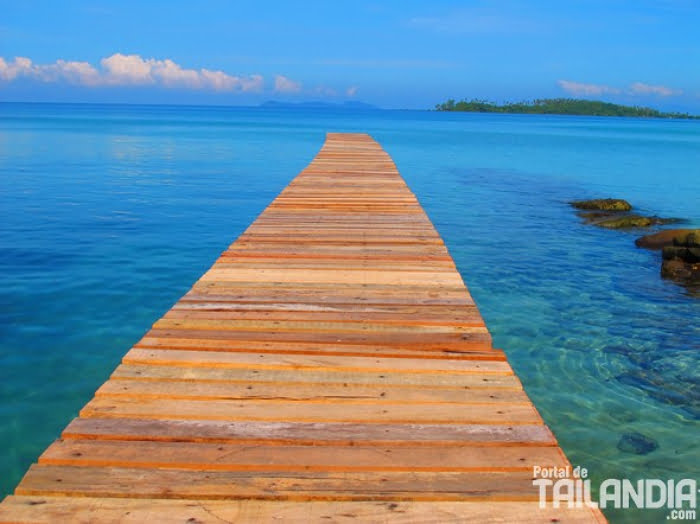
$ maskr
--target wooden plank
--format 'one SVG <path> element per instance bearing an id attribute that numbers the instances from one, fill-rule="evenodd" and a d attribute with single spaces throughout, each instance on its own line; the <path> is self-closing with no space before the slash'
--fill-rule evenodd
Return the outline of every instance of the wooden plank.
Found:
<path id="1" fill-rule="evenodd" d="M 162 468 L 138 468 L 36 465 L 31 467 L 15 491 L 16 495 L 75 496 L 190 499 L 244 499 L 251 498 L 273 500 L 420 500 L 432 501 L 463 500 L 499 501 L 504 500 L 538 502 L 538 494 L 531 484 L 532 472 L 396 472 L 392 471 L 370 472 L 350 472 L 300 471 L 288 472 L 193 470 L 174 470 Z"/>
<path id="2" fill-rule="evenodd" d="M 382 323 L 366 321 L 352 322 L 348 321 L 308 320 L 245 319 L 174 318 L 170 317 L 159 319 L 152 328 L 165 330 L 172 329 L 201 330 L 209 331 L 226 330 L 249 332 L 261 331 L 266 332 L 274 331 L 279 332 L 307 332 L 314 333 L 321 330 L 327 333 L 348 333 L 365 332 L 398 334 L 402 333 L 417 334 L 468 333 L 487 333 L 486 328 L 482 322 L 444 323 L 422 323 L 418 320 L 410 320 L 402 324 L 394 323 Z"/>
<path id="3" fill-rule="evenodd" d="M 384 385 L 371 384 L 325 383 L 321 389 L 318 384 L 281 382 L 268 383 L 224 382 L 213 382 L 178 380 L 121 380 L 113 378 L 101 386 L 95 394 L 96 397 L 139 398 L 159 398 L 201 400 L 221 400 L 266 399 L 275 400 L 286 399 L 292 401 L 332 401 L 355 400 L 415 404 L 421 403 L 456 404 L 481 402 L 486 404 L 505 403 L 516 403 L 529 404 L 529 400 L 523 390 L 488 388 L 467 388 L 461 387 L 427 388 L 419 386 L 396 388 L 388 388 Z"/>
<path id="4" fill-rule="evenodd" d="M 258 369 L 309 369 L 331 371 L 377 372 L 390 373 L 415 373 L 419 374 L 430 373 L 473 374 L 487 375 L 492 374 L 508 375 L 514 373 L 506 361 L 486 361 L 426 359 L 398 359 L 378 357 L 354 357 L 326 355 L 313 356 L 301 355 L 283 355 L 259 353 L 192 351 L 182 350 L 160 350 L 133 348 L 123 358 L 124 364 L 142 364 L 173 365 Z"/>
<path id="5" fill-rule="evenodd" d="M 361 304 L 347 304 L 340 306 L 333 304 L 315 304 L 292 303 L 271 304 L 263 303 L 259 304 L 206 302 L 200 303 L 178 301 L 166 315 L 181 313 L 206 312 L 221 312 L 231 314 L 273 314 L 281 312 L 285 315 L 304 314 L 329 314 L 353 316 L 359 314 L 372 315 L 376 318 L 395 318 L 419 316 L 423 319 L 440 318 L 444 317 L 453 318 L 480 318 L 478 311 L 475 306 L 464 306 L 455 311 L 455 307 L 436 305 L 429 306 L 423 305 L 383 305 Z"/>
<path id="6" fill-rule="evenodd" d="M 253 341 L 309 342 L 331 344 L 378 345 L 440 350 L 446 347 L 463 350 L 470 349 L 484 350 L 491 346 L 491 338 L 488 332 L 480 328 L 475 328 L 471 331 L 443 332 L 426 332 L 406 330 L 402 332 L 380 331 L 381 332 L 344 330 L 328 331 L 314 331 L 309 326 L 279 332 L 273 328 L 261 329 L 250 328 L 246 330 L 224 329 L 186 329 L 179 327 L 164 329 L 154 328 L 148 335 L 159 337 L 192 338 L 200 339 L 206 337 L 212 339 L 223 339 Z"/>
<path id="7" fill-rule="evenodd" d="M 201 382 L 240 382 L 248 384 L 265 383 L 282 383 L 299 384 L 310 383 L 322 388 L 328 385 L 358 384 L 373 385 L 389 388 L 421 387 L 433 389 L 446 388 L 501 388 L 521 390 L 521 384 L 515 375 L 497 375 L 435 373 L 368 372 L 358 373 L 352 370 L 347 371 L 309 368 L 265 369 L 187 366 L 143 363 L 145 364 L 123 364 L 117 367 L 112 376 L 116 378 L 158 380 L 181 380 Z"/>
<path id="8" fill-rule="evenodd" d="M 194 400 L 141 397 L 137 399 L 99 396 L 92 399 L 80 412 L 81 417 L 132 418 L 249 421 L 340 422 L 383 423 L 469 424 L 496 424 L 511 425 L 540 423 L 541 419 L 531 404 L 505 404 L 495 407 L 489 403 L 464 403 L 457 405 L 442 403 L 432 404 L 393 404 L 372 400 L 351 400 L 329 399 L 316 401 L 262 400 L 255 399 L 233 400 Z"/>
<path id="9" fill-rule="evenodd" d="M 397 291 L 372 289 L 368 286 L 346 286 L 342 289 L 331 287 L 304 286 L 290 289 L 284 286 L 247 285 L 243 282 L 227 286 L 222 283 L 207 286 L 197 285 L 182 298 L 181 303 L 209 303 L 213 302 L 253 304 L 285 304 L 289 303 L 318 305 L 331 304 L 336 306 L 345 305 L 360 305 L 403 306 L 408 304 L 424 306 L 473 306 L 473 299 L 457 288 L 440 288 L 433 291 L 425 288 L 414 288 Z"/>
<path id="10" fill-rule="evenodd" d="M 246 500 L 224 501 L 195 499 L 189 500 L 177 500 L 77 497 L 54 497 L 10 496 L 0 506 L 0 522 L 51 524 L 58 522 L 91 522 L 100 521 L 140 524 L 146 522 L 169 522 L 174 521 L 194 523 L 217 522 L 228 522 L 240 524 L 257 524 L 265 522 L 300 522 L 309 523 L 336 522 L 391 523 L 396 524 L 461 522 L 543 524 L 558 522 L 577 524 L 606 521 L 587 508 L 540 508 L 530 502 L 500 502 L 497 507 L 479 502 L 441 502 L 389 501 L 385 502 L 319 501 L 305 502 Z"/>
<path id="11" fill-rule="evenodd" d="M 467 346 L 451 349 L 434 349 L 409 346 L 353 345 L 344 344 L 294 341 L 242 340 L 190 338 L 158 337 L 146 336 L 133 347 L 146 349 L 242 352 L 312 355 L 323 355 L 394 358 L 420 358 L 466 360 L 506 360 L 502 351 L 488 350 L 480 346 Z"/>
<path id="12" fill-rule="evenodd" d="M 408 324 L 437 323 L 465 323 L 483 326 L 483 321 L 476 306 L 468 305 L 458 308 L 447 305 L 424 305 L 420 306 L 403 304 L 392 305 L 354 304 L 345 304 L 341 306 L 330 304 L 307 304 L 291 303 L 269 304 L 227 304 L 186 302 L 177 304 L 166 314 L 171 318 L 189 318 L 198 315 L 203 317 L 212 313 L 221 318 L 228 316 L 242 318 L 274 318 L 283 317 L 288 320 L 330 320 L 351 322 L 368 321 L 393 324 L 404 321 Z"/>
<path id="13" fill-rule="evenodd" d="M 375 270 L 370 271 L 361 269 L 325 270 L 306 270 L 290 269 L 285 267 L 284 269 L 244 269 L 216 268 L 208 271 L 201 277 L 200 282 L 216 281 L 223 282 L 253 282 L 262 281 L 267 282 L 310 283 L 322 283 L 343 284 L 348 283 L 398 285 L 421 285 L 427 287 L 433 287 L 443 285 L 459 286 L 462 282 L 461 278 L 457 272 L 436 272 L 410 271 L 398 272 L 387 270 L 383 271 Z M 338 240 L 341 245 L 348 245 L 348 241 Z"/>
<path id="14" fill-rule="evenodd" d="M 525 446 L 498 447 L 490 446 L 374 446 L 360 445 L 352 446 L 254 445 L 237 443 L 143 442 L 136 446 L 131 442 L 76 439 L 68 439 L 55 441 L 38 460 L 40 464 L 66 466 L 191 469 L 200 470 L 235 471 L 298 471 L 302 463 L 304 471 L 406 471 L 501 472 L 510 471 L 531 472 L 534 466 L 563 467 L 568 464 L 557 448 L 549 446 L 539 447 Z"/>
<path id="15" fill-rule="evenodd" d="M 331 445 L 355 446 L 361 444 L 385 446 L 421 445 L 460 446 L 475 444 L 501 446 L 556 446 L 556 440 L 544 424 L 516 425 L 511 426 L 478 424 L 463 425 L 455 424 L 434 425 L 428 424 L 385 424 L 270 422 L 198 420 L 168 420 L 113 418 L 75 418 L 62 433 L 62 438 L 142 441 L 233 442 L 256 444 L 297 444 L 318 446 Z"/>

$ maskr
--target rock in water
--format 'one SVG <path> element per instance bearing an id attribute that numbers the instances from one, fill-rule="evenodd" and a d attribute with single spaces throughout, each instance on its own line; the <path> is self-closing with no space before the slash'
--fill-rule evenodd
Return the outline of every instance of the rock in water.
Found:
<path id="1" fill-rule="evenodd" d="M 693 268 L 688 266 L 686 263 L 679 259 L 672 259 L 662 261 L 661 274 L 662 277 L 681 283 L 691 280 L 693 276 Z"/>
<path id="2" fill-rule="evenodd" d="M 674 238 L 686 235 L 695 231 L 691 229 L 669 229 L 641 237 L 636 240 L 635 244 L 639 247 L 656 250 L 659 250 L 666 246 L 670 246 L 674 244 Z"/>
<path id="3" fill-rule="evenodd" d="M 579 210 L 578 214 L 588 223 L 610 229 L 620 229 L 643 228 L 658 225 L 680 222 L 683 220 L 671 218 L 649 217 L 628 213 L 633 208 L 626 200 L 609 198 L 605 199 L 582 200 L 570 202 L 570 205 Z"/>
<path id="4" fill-rule="evenodd" d="M 700 287 L 700 230 L 684 231 L 680 234 L 672 238 L 672 245 L 667 245 L 663 247 L 662 255 L 663 259 L 661 270 L 662 277 L 667 278 L 686 286 L 691 290 Z"/>
<path id="5" fill-rule="evenodd" d="M 630 432 L 622 435 L 616 447 L 621 451 L 641 455 L 645 455 L 655 450 L 659 447 L 657 442 L 653 439 L 637 432 Z"/>
<path id="6" fill-rule="evenodd" d="M 661 276 L 685 286 L 692 296 L 700 295 L 700 230 L 682 229 L 670 229 L 639 238 L 635 242 L 636 246 L 651 249 L 662 250 L 663 260 L 661 270 Z M 630 213 L 632 206 L 625 200 L 608 198 L 601 199 L 573 201 L 569 204 L 580 211 L 576 212 L 587 223 L 608 229 L 618 229 L 622 230 L 643 228 L 680 222 L 684 222 L 683 219 L 646 216 Z"/>
<path id="7" fill-rule="evenodd" d="M 576 209 L 587 210 L 610 211 L 616 212 L 629 211 L 633 208 L 627 201 L 620 199 L 606 198 L 608 199 L 598 199 L 575 201 L 569 203 Z"/>
<path id="8" fill-rule="evenodd" d="M 679 246 L 667 246 L 663 248 L 662 255 L 664 260 L 671 260 L 676 258 L 681 260 L 686 263 L 691 264 L 700 263 L 700 248 Z"/>
<path id="9" fill-rule="evenodd" d="M 639 215 L 619 215 L 592 222 L 595 225 L 610 229 L 646 228 L 655 225 L 659 225 L 673 223 L 679 221 L 679 219 L 669 218 L 651 217 L 647 217 Z"/>
<path id="10" fill-rule="evenodd" d="M 576 213 L 588 224 L 593 224 L 599 221 L 607 219 L 614 217 L 624 216 L 624 214 L 620 212 L 600 211 L 580 211 Z"/>
<path id="11" fill-rule="evenodd" d="M 683 246 L 689 248 L 700 248 L 700 229 L 696 229 L 694 230 L 685 230 L 686 232 L 680 234 L 674 237 L 673 242 L 674 246 Z"/>

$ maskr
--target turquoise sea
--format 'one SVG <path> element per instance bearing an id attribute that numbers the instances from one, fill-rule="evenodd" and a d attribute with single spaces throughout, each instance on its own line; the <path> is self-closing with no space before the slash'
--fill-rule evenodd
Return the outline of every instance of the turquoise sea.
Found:
<path id="1" fill-rule="evenodd" d="M 700 298 L 659 277 L 659 254 L 634 247 L 635 233 L 604 230 L 583 224 L 566 202 L 580 198 L 616 196 L 627 198 L 644 213 L 687 218 L 692 227 L 700 227 L 700 121 L 518 115 L 489 115 L 408 111 L 160 106 L 0 104 L 0 445 L 0 494 L 9 493 L 28 467 L 94 393 L 133 343 L 175 302 L 319 150 L 327 131 L 367 131 L 386 148 L 445 240 L 490 329 L 574 465 L 587 467 L 595 485 L 605 478 L 700 479 Z M 643 455 L 617 449 L 622 434 L 636 431 L 658 442 L 658 449 Z M 607 511 L 613 522 L 659 522 L 668 511 Z"/>

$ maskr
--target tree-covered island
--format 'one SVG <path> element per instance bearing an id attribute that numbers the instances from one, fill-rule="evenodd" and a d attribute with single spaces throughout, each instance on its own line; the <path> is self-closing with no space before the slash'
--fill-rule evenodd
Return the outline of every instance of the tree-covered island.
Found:
<path id="1" fill-rule="evenodd" d="M 509 102 L 500 104 L 478 99 L 457 101 L 450 99 L 434 108 L 438 111 L 452 111 L 494 113 L 539 114 L 576 115 L 662 118 L 698 119 L 700 116 L 674 112 L 662 112 L 655 109 L 645 107 L 620 105 L 606 102 L 580 99 L 555 98 L 553 99 L 538 99 L 531 101 L 513 103 Z"/>

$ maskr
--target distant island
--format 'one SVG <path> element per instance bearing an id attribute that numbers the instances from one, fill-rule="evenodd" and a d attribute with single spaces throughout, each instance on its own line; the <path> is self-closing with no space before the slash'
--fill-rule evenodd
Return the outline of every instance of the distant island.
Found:
<path id="1" fill-rule="evenodd" d="M 691 115 L 686 113 L 668 112 L 662 112 L 652 108 L 620 105 L 606 102 L 580 99 L 555 98 L 551 99 L 539 99 L 532 101 L 498 104 L 482 100 L 474 99 L 470 101 L 464 100 L 457 102 L 452 98 L 434 108 L 438 111 L 452 111 L 494 113 L 536 114 L 575 115 L 600 116 L 663 118 L 699 119 L 700 116 Z"/>

